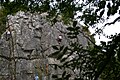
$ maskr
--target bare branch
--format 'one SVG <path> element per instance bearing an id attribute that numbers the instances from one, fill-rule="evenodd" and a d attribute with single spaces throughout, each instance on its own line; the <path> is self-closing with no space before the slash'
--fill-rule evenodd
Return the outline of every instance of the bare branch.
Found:
<path id="1" fill-rule="evenodd" d="M 120 16 L 116 18 L 113 22 L 107 23 L 104 25 L 104 27 L 108 25 L 110 25 L 116 23 L 120 18 Z"/>

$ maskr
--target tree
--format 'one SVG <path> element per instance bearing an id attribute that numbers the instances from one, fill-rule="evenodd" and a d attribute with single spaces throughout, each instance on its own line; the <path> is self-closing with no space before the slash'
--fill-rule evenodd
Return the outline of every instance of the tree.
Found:
<path id="1" fill-rule="evenodd" d="M 53 17 L 54 15 L 53 23 L 54 22 L 56 22 L 55 18 L 59 15 L 63 16 L 62 17 L 62 21 L 63 19 L 65 23 L 68 23 L 74 19 L 77 14 L 77 13 L 81 13 L 81 15 L 79 15 L 78 14 L 77 19 L 81 19 L 79 20 L 84 21 L 84 24 L 88 27 L 94 27 L 98 30 L 95 32 L 100 33 L 101 31 L 103 30 L 101 30 L 95 26 L 95 25 L 105 21 L 105 20 L 109 19 L 109 17 L 115 14 L 119 14 L 120 11 L 119 10 L 120 3 L 119 0 L 106 0 L 108 1 L 104 0 L 55 0 L 57 1 L 53 0 L 13 0 L 12 2 L 9 0 L 1 0 L 0 2 L 2 7 L 6 9 L 4 10 L 7 10 L 7 14 L 12 14 L 20 10 L 26 11 L 37 12 L 44 13 L 42 12 L 47 12 L 49 13 L 49 17 Z M 120 17 L 117 17 L 113 22 L 107 23 L 103 26 L 103 27 L 107 25 L 113 24 L 119 20 L 120 18 Z M 107 16 L 105 19 L 105 13 L 106 15 L 107 13 L 106 17 Z"/>
<path id="2" fill-rule="evenodd" d="M 120 17 L 120 16 L 116 18 L 113 22 L 107 23 L 101 28 L 99 28 L 95 25 L 109 19 L 109 17 L 120 13 L 119 9 L 120 3 L 120 1 L 118 0 L 55 0 L 13 0 L 12 2 L 9 0 L 1 0 L 1 2 L 0 2 L 3 9 L 6 13 L 6 17 L 8 14 L 12 14 L 20 10 L 33 12 L 41 12 L 39 13 L 47 12 L 49 15 L 49 21 L 50 19 L 53 23 L 57 22 L 57 19 L 56 19 L 60 14 L 62 21 L 63 19 L 64 23 L 68 24 L 72 22 L 74 23 L 73 27 L 69 27 L 68 30 L 69 31 L 68 36 L 71 39 L 76 39 L 78 34 L 81 32 L 79 28 L 80 27 L 76 27 L 74 20 L 79 18 L 81 22 L 82 20 L 86 26 L 85 29 L 87 29 L 90 27 L 96 28 L 96 30 L 95 34 L 102 34 L 102 30 L 105 26 L 113 24 L 118 21 L 119 21 Z M 120 38 L 120 34 L 115 34 L 117 35 L 109 36 L 109 38 L 112 39 L 112 40 L 106 43 L 107 42 L 101 42 L 101 44 L 100 45 L 96 45 L 92 40 L 88 38 L 92 44 L 94 46 L 88 46 L 87 48 L 83 48 L 83 46 L 77 42 L 71 42 L 69 46 L 54 46 L 53 48 L 58 50 L 50 56 L 54 55 L 59 54 L 56 58 L 61 61 L 62 65 L 55 65 L 63 69 L 68 68 L 72 70 L 74 72 L 75 69 L 79 70 L 79 72 L 75 78 L 77 80 L 96 80 L 99 78 L 104 79 L 102 80 L 107 80 L 112 79 L 110 80 L 119 79 L 120 69 L 119 64 L 120 66 Z M 63 72 L 62 77 L 58 79 L 61 80 L 61 79 L 65 80 L 68 80 L 70 76 L 70 74 L 68 74 L 65 72 Z M 67 61 L 69 57 L 73 55 L 73 52 L 76 56 L 69 61 Z M 81 13 L 81 15 L 78 15 L 77 18 L 75 16 L 78 14 L 76 13 Z M 67 54 L 67 57 L 64 57 L 64 54 Z M 107 13 L 106 18 L 103 16 Z"/>

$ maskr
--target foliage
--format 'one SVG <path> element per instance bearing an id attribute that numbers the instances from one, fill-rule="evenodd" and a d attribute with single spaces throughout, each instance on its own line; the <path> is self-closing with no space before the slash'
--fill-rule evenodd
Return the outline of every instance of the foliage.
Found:
<path id="1" fill-rule="evenodd" d="M 62 76 L 62 77 L 56 77 L 55 76 L 56 80 L 69 80 L 69 79 L 71 76 L 74 77 L 74 80 L 98 80 L 100 78 L 104 80 L 112 80 L 119 79 L 120 77 L 120 59 L 119 54 L 120 56 L 119 50 L 120 52 L 120 34 L 116 34 L 115 36 L 111 36 L 112 41 L 110 41 L 107 43 L 102 41 L 101 44 L 102 45 L 95 45 L 91 47 L 91 45 L 86 46 L 88 47 L 83 47 L 79 42 L 75 36 L 79 35 L 77 34 L 70 34 L 68 31 L 68 37 L 71 39 L 77 40 L 69 43 L 71 44 L 67 46 L 54 46 L 53 49 L 57 50 L 48 57 L 50 57 L 57 56 L 53 58 L 55 58 L 61 62 L 61 64 L 54 65 L 58 67 L 58 68 L 66 70 L 61 74 Z M 75 31 L 77 30 L 70 26 L 67 30 L 71 32 L 78 32 L 79 34 L 79 31 Z M 70 74 L 67 74 L 67 72 L 68 70 L 70 70 L 73 72 Z M 65 77 L 68 75 L 70 75 L 67 78 Z M 80 29 L 76 29 L 78 30 Z M 72 37 L 69 37 L 70 36 Z M 64 75 L 64 78 L 63 76 Z M 72 76 L 73 75 L 75 76 Z"/>
<path id="2" fill-rule="evenodd" d="M 69 27 L 67 28 L 68 32 L 67 34 L 69 39 L 73 40 L 77 40 L 74 42 L 75 41 L 70 42 L 70 45 L 66 46 L 55 46 L 54 44 L 53 48 L 57 51 L 56 52 L 50 55 L 50 57 L 55 56 L 58 61 L 59 59 L 62 64 L 60 65 L 54 65 L 64 70 L 62 77 L 57 79 L 57 75 L 52 76 L 58 80 L 67 80 L 72 76 L 66 72 L 66 68 L 71 70 L 75 74 L 75 70 L 77 70 L 77 73 L 75 77 L 73 78 L 76 80 L 96 80 L 100 78 L 104 80 L 112 80 L 116 79 L 118 80 L 120 76 L 120 66 L 119 68 L 120 62 L 120 39 L 120 34 L 118 34 L 108 37 L 113 40 L 106 43 L 107 42 L 101 42 L 101 45 L 95 45 L 93 40 L 91 38 L 87 38 L 90 42 L 90 46 L 84 47 L 77 41 L 78 34 L 80 34 L 81 33 L 80 28 L 76 26 L 76 22 L 73 20 L 78 19 L 80 19 L 80 21 L 83 21 L 86 27 L 83 28 L 84 31 L 90 27 L 96 28 L 96 33 L 94 34 L 98 34 L 102 33 L 102 29 L 100 29 L 95 25 L 104 22 L 109 19 L 109 17 L 114 15 L 116 14 L 120 14 L 119 5 L 120 7 L 120 1 L 118 0 L 13 0 L 12 2 L 9 0 L 0 0 L 0 1 L 2 8 L 0 12 L 0 35 L 5 29 L 4 25 L 5 27 L 6 15 L 15 13 L 20 10 L 33 12 L 39 12 L 41 13 L 46 12 L 49 14 L 48 18 L 52 19 L 53 23 L 57 22 L 57 17 L 60 16 L 63 21 L 67 24 L 73 21 L 73 27 Z M 116 19 L 109 23 L 107 23 L 102 27 L 113 24 L 118 21 L 119 21 L 120 17 L 120 16 L 116 18 Z M 81 13 L 81 15 L 78 15 L 76 19 L 76 13 Z M 107 17 L 106 19 L 105 17 L 105 13 Z M 64 56 L 67 55 L 67 57 Z"/>
<path id="3" fill-rule="evenodd" d="M 15 13 L 20 10 L 24 11 L 37 12 L 41 13 L 46 12 L 50 15 L 47 17 L 52 18 L 53 23 L 57 22 L 57 19 L 56 19 L 59 15 L 63 18 L 60 18 L 67 24 L 74 19 L 80 19 L 78 20 L 83 21 L 86 26 L 91 27 L 91 26 L 96 28 L 96 33 L 102 33 L 102 30 L 97 27 L 96 24 L 98 24 L 102 22 L 105 22 L 105 20 L 108 20 L 110 16 L 120 13 L 119 7 L 120 5 L 120 1 L 118 0 L 87 0 L 12 0 L 14 1 L 6 0 L 1 0 L 0 2 L 2 7 L 6 10 L 7 10 L 7 15 Z M 103 26 L 103 27 L 107 25 L 113 24 L 119 20 L 120 18 L 120 17 L 117 17 L 113 22 L 107 23 Z M 82 15 L 78 15 L 76 14 L 79 13 Z M 76 15 L 77 15 L 77 17 L 75 17 Z M 105 16 L 106 14 L 107 18 Z"/>
<path id="4" fill-rule="evenodd" d="M 6 11 L 4 9 L 0 9 L 0 35 L 5 31 L 6 27 L 5 28 L 6 24 Z"/>

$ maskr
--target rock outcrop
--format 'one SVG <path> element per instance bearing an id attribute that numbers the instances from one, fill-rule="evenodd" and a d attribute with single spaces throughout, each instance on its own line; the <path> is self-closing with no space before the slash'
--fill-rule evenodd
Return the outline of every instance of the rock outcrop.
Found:
<path id="1" fill-rule="evenodd" d="M 6 27 L 7 27 L 6 32 L 4 32 L 0 40 L 0 80 L 34 80 L 37 75 L 41 78 L 40 80 L 54 80 L 52 79 L 51 78 L 51 74 L 56 72 L 51 68 L 50 69 L 49 64 L 53 63 L 57 63 L 56 62 L 54 59 L 50 58 L 48 58 L 48 55 L 54 52 L 54 51 L 51 46 L 54 45 L 68 45 L 69 41 L 71 41 L 67 38 L 66 31 L 67 33 L 66 27 L 68 27 L 61 22 L 58 22 L 53 25 L 48 21 L 46 19 L 46 15 L 36 13 L 32 14 L 28 12 L 27 13 L 20 11 L 19 12 L 14 15 L 15 16 L 9 15 L 8 17 L 8 21 Z M 86 45 L 87 41 L 87 39 L 83 37 L 82 33 L 80 36 L 79 34 L 79 41 L 84 45 Z M 59 35 L 63 36 L 61 42 L 58 42 L 57 37 L 58 39 Z M 42 79 L 43 77 L 45 79 Z"/>

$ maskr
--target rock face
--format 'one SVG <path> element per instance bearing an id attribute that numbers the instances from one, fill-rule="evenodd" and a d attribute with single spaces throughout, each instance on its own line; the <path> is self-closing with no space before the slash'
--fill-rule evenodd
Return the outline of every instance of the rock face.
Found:
<path id="1" fill-rule="evenodd" d="M 67 32 L 66 27 L 68 27 L 61 22 L 57 22 L 55 25 L 51 25 L 51 23 L 46 20 L 46 15 L 42 14 L 34 13 L 36 14 L 27 13 L 20 11 L 13 16 L 11 15 L 8 16 L 8 21 L 6 26 L 7 28 L 5 34 L 4 32 L 0 40 L 0 80 L 33 80 L 39 76 L 40 80 L 54 80 L 50 78 L 52 73 L 56 73 L 53 69 L 49 67 L 49 64 L 54 63 L 56 63 L 57 62 L 53 59 L 48 57 L 49 54 L 54 52 L 54 50 L 50 47 L 53 45 L 68 45 L 69 41 L 70 41 L 67 37 L 65 33 Z M 79 41 L 84 45 L 86 45 L 87 41 L 82 35 L 79 35 Z M 62 39 L 60 43 L 59 43 L 57 39 L 59 36 L 60 35 L 61 35 L 63 39 Z"/>

